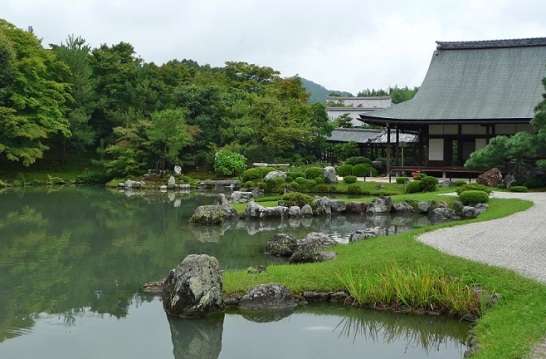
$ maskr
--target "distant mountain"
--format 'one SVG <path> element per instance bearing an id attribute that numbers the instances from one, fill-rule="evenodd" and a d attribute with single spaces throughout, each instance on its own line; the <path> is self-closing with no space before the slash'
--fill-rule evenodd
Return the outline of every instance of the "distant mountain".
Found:
<path id="1" fill-rule="evenodd" d="M 323 86 L 312 81 L 300 77 L 303 85 L 307 91 L 310 95 L 309 101 L 313 103 L 318 103 L 316 102 L 325 103 L 327 98 L 331 94 L 337 96 L 352 96 L 352 94 L 348 92 L 344 91 L 329 90 Z"/>

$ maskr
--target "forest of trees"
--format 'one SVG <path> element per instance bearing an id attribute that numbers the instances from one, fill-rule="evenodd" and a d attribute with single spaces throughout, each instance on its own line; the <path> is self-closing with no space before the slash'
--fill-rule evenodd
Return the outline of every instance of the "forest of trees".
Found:
<path id="1" fill-rule="evenodd" d="M 64 161 L 68 158 L 81 157 L 91 158 L 106 173 L 113 176 L 141 173 L 150 168 L 162 169 L 179 163 L 187 167 L 212 168 L 215 153 L 222 149 L 242 154 L 249 160 L 270 161 L 274 160 L 313 161 L 319 157 L 331 128 L 323 104 L 311 104 L 299 78 L 282 78 L 274 69 L 241 62 L 227 62 L 224 67 L 213 67 L 188 60 L 172 60 L 161 65 L 147 62 L 137 56 L 133 47 L 125 42 L 91 48 L 82 37 L 70 36 L 63 42 L 44 47 L 37 36 L 0 19 L 0 163 L 33 166 L 41 161 Z"/>
<path id="2" fill-rule="evenodd" d="M 367 97 L 368 96 L 390 96 L 394 104 L 396 104 L 409 100 L 414 97 L 418 90 L 418 87 L 409 88 L 408 86 L 402 87 L 394 86 L 387 89 L 366 89 L 359 92 L 357 96 Z"/>

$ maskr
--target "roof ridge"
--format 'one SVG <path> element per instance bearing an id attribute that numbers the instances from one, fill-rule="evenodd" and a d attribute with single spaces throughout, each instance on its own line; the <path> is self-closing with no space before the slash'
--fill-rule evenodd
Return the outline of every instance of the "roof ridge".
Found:
<path id="1" fill-rule="evenodd" d="M 487 40 L 465 41 L 436 41 L 437 46 L 437 50 L 467 49 L 499 48 L 514 47 L 546 46 L 546 37 L 534 37 L 530 38 L 499 39 Z"/>

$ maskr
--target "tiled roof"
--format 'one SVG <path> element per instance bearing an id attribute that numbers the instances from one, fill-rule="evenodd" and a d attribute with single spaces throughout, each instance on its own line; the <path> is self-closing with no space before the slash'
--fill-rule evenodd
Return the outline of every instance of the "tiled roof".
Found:
<path id="1" fill-rule="evenodd" d="M 529 121 L 533 116 L 536 105 L 540 102 L 545 91 L 542 81 L 546 76 L 546 38 L 531 39 L 482 41 L 476 42 L 439 43 L 439 49 L 434 52 L 428 71 L 422 84 L 414 98 L 386 109 L 362 114 L 361 119 L 379 122 L 387 120 L 408 122 L 417 121 L 433 122 L 499 120 L 508 120 Z"/>

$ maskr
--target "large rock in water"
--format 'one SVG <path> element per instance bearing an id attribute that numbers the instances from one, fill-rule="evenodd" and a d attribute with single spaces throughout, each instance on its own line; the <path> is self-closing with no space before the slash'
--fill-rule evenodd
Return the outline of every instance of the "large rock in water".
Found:
<path id="1" fill-rule="evenodd" d="M 371 228 L 367 228 L 356 230 L 351 233 L 349 237 L 349 242 L 353 242 L 367 239 L 378 236 L 380 229 L 379 227 L 373 227 Z"/>
<path id="2" fill-rule="evenodd" d="M 287 176 L 286 173 L 281 171 L 276 170 L 274 171 L 268 172 L 264 178 L 265 181 L 270 181 L 275 180 L 273 181 L 282 180 L 286 180 Z"/>
<path id="3" fill-rule="evenodd" d="M 310 232 L 304 239 L 297 241 L 297 246 L 289 260 L 290 263 L 296 263 L 319 262 L 335 258 L 335 252 L 328 251 L 324 251 L 324 248 L 336 244 L 337 242 L 324 233 L 314 232 Z"/>
<path id="4" fill-rule="evenodd" d="M 297 302 L 288 289 L 280 284 L 261 284 L 249 290 L 240 300 L 239 305 L 242 309 L 253 310 L 275 310 L 293 308 L 297 306 Z"/>
<path id="5" fill-rule="evenodd" d="M 218 260 L 214 257 L 203 254 L 200 255 L 192 254 L 186 257 L 175 269 L 171 270 L 164 282 L 162 296 L 164 309 L 170 315 L 184 317 L 193 316 L 220 310 L 223 305 L 223 281 Z"/>
<path id="6" fill-rule="evenodd" d="M 233 202 L 237 202 L 244 203 L 248 202 L 254 198 L 254 194 L 253 192 L 233 191 L 231 195 L 231 199 Z"/>
<path id="7" fill-rule="evenodd" d="M 252 200 L 247 206 L 245 212 L 245 216 L 249 218 L 280 218 L 288 216 L 289 211 L 288 207 L 283 206 L 269 207 L 265 207 L 256 203 Z"/>
<path id="8" fill-rule="evenodd" d="M 273 256 L 287 257 L 291 256 L 298 245 L 297 240 L 293 237 L 287 234 L 283 233 L 276 233 L 266 244 L 266 252 Z"/>
<path id="9" fill-rule="evenodd" d="M 337 183 L 337 174 L 335 168 L 332 166 L 327 166 L 326 168 L 325 166 L 323 173 L 325 180 L 326 183 Z"/>
<path id="10" fill-rule="evenodd" d="M 390 213 L 392 209 L 392 199 L 389 197 L 383 197 L 383 196 L 377 198 L 369 204 L 367 208 L 367 212 L 371 214 L 383 214 Z"/>
<path id="11" fill-rule="evenodd" d="M 503 177 L 501 171 L 497 168 L 493 168 L 479 175 L 476 182 L 483 185 L 495 187 L 503 183 Z"/>
<path id="12" fill-rule="evenodd" d="M 399 212 L 406 213 L 414 212 L 414 207 L 409 203 L 405 201 L 401 201 L 399 202 L 393 203 L 393 207 L 392 207 L 395 212 Z"/>
<path id="13" fill-rule="evenodd" d="M 228 205 L 204 205 L 196 208 L 190 220 L 192 223 L 208 225 L 215 224 L 219 224 L 223 223 L 226 219 L 230 219 L 236 217 L 237 215 L 236 211 L 232 207 Z"/>

